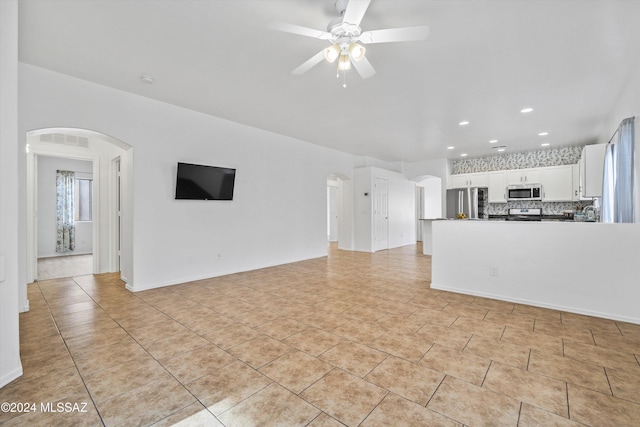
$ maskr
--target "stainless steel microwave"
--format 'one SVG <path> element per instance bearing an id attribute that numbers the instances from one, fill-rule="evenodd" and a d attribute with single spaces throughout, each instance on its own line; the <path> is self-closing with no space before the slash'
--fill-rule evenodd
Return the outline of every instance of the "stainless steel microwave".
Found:
<path id="1" fill-rule="evenodd" d="M 511 185 L 507 187 L 507 201 L 525 200 L 523 201 L 530 200 L 537 201 L 542 200 L 542 189 L 540 184 L 527 184 L 523 185 Z"/>

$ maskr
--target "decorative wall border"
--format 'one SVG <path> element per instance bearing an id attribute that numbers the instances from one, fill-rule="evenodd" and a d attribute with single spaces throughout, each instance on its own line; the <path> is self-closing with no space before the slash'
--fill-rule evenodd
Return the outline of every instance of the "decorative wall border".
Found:
<path id="1" fill-rule="evenodd" d="M 567 146 L 520 153 L 512 153 L 488 156 L 478 158 L 454 160 L 452 166 L 452 174 L 484 172 L 503 170 L 519 169 L 576 164 L 580 159 L 583 146 Z"/>

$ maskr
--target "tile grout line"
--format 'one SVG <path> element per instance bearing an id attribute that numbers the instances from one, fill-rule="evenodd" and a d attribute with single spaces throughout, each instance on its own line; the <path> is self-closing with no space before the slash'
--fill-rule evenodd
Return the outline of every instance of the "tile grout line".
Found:
<path id="1" fill-rule="evenodd" d="M 488 373 L 491 368 L 492 365 L 494 361 L 492 359 L 488 359 L 490 360 L 489 366 L 488 366 L 482 381 L 480 385 L 480 388 L 482 388 L 487 376 L 488 376 Z"/>
<path id="2" fill-rule="evenodd" d="M 566 380 L 565 382 L 565 386 L 567 403 L 568 415 L 568 419 L 571 419 L 571 406 L 569 396 L 569 384 Z"/>
<path id="3" fill-rule="evenodd" d="M 424 406 L 426 409 L 433 398 L 437 393 L 440 387 L 441 387 L 448 375 L 449 374 L 442 374 L 444 375 L 442 379 L 438 385 L 435 389 L 433 393 L 430 397 L 426 404 Z M 440 414 L 443 415 L 445 414 Z"/>
<path id="4" fill-rule="evenodd" d="M 49 303 L 43 293 L 43 297 L 47 306 L 47 308 L 57 329 L 59 334 L 70 357 L 78 376 L 81 380 L 87 394 L 91 400 L 98 416 L 104 427 L 106 424 L 101 413 L 100 412 L 94 398 L 88 388 L 84 377 L 79 370 L 75 359 L 71 353 L 67 343 L 67 339 L 63 337 L 58 325 L 58 322 L 52 312 Z M 86 292 L 73 278 L 72 280 L 76 287 L 77 286 L 97 305 L 101 307 L 93 298 L 93 297 Z"/>
<path id="5" fill-rule="evenodd" d="M 613 391 L 610 379 L 609 380 L 609 376 L 607 372 L 607 368 L 605 366 L 601 367 L 603 368 L 607 381 L 611 395 L 611 396 L 615 397 Z"/>

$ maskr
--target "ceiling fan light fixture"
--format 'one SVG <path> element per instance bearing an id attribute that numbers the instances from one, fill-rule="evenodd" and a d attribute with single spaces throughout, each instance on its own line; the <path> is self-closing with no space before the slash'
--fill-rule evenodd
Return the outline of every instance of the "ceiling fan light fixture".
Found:
<path id="1" fill-rule="evenodd" d="M 339 58 L 338 63 L 338 70 L 341 71 L 347 71 L 351 69 L 351 63 L 348 55 L 341 54 Z"/>
<path id="2" fill-rule="evenodd" d="M 349 53 L 352 59 L 356 61 L 358 61 L 362 60 L 365 56 L 366 52 L 366 48 L 363 46 L 359 44 L 355 43 L 351 43 L 349 47 Z"/>
<path id="3" fill-rule="evenodd" d="M 323 50 L 325 60 L 330 63 L 334 63 L 338 58 L 340 55 L 340 47 L 336 44 L 335 44 Z"/>

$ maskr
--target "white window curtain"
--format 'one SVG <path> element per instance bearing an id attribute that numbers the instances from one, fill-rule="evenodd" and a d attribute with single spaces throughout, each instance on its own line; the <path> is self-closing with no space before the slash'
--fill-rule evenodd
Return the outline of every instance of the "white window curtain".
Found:
<path id="1" fill-rule="evenodd" d="M 631 223 L 635 221 L 635 191 L 634 187 L 635 175 L 634 117 L 623 120 L 617 131 L 617 139 L 608 145 L 605 155 L 603 182 L 602 217 L 603 222 Z"/>
<path id="2" fill-rule="evenodd" d="M 58 170 L 56 178 L 56 188 L 57 202 L 56 206 L 57 224 L 57 229 L 56 252 L 63 253 L 74 250 L 75 246 L 74 204 L 75 182 L 75 173 L 71 171 Z"/>

